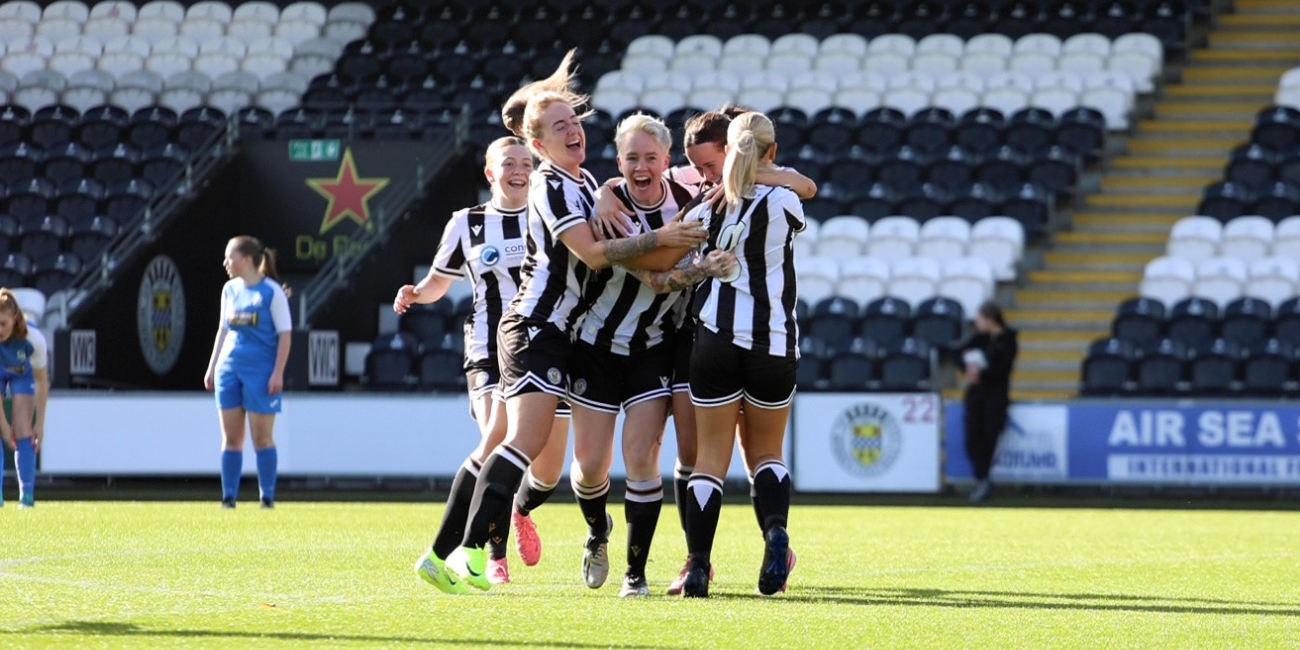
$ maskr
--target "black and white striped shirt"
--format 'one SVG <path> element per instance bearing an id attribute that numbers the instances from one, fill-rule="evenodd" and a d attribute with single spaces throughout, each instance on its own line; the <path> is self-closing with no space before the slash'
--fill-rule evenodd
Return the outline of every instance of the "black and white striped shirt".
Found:
<path id="1" fill-rule="evenodd" d="M 704 221 L 710 235 L 700 251 L 705 255 L 714 249 L 731 250 L 737 255 L 739 277 L 729 283 L 714 277 L 696 287 L 693 312 L 698 322 L 712 331 L 729 337 L 739 347 L 782 357 L 798 357 L 798 327 L 795 316 L 797 297 L 796 267 L 792 243 L 794 236 L 806 227 L 802 207 L 797 195 L 787 188 L 756 185 L 735 210 L 723 203 L 724 214 L 714 214 L 706 204 L 693 209 L 686 219 Z"/>
<path id="2" fill-rule="evenodd" d="M 591 306 L 579 327 L 578 338 L 598 348 L 622 355 L 641 352 L 662 342 L 665 325 L 673 326 L 670 312 L 681 292 L 657 294 L 621 267 L 615 266 L 592 274 L 583 290 L 583 301 Z M 693 193 L 681 185 L 663 178 L 663 197 L 656 205 L 644 206 L 633 200 L 624 180 L 613 188 L 614 195 L 636 215 L 633 236 L 660 228 L 693 198 Z"/>
<path id="3" fill-rule="evenodd" d="M 585 309 L 581 296 L 581 289 L 591 270 L 559 240 L 559 235 L 574 226 L 588 227 L 587 221 L 594 213 L 594 198 L 598 185 L 585 169 L 580 177 L 575 177 L 548 162 L 544 162 L 530 176 L 526 246 L 527 255 L 522 267 L 523 283 L 509 309 L 526 318 L 553 323 L 565 332 L 570 332 Z"/>
<path id="4" fill-rule="evenodd" d="M 505 310 L 518 291 L 521 280 L 521 266 L 525 257 L 524 231 L 527 218 L 526 208 L 509 211 L 488 203 L 457 211 L 447 225 L 433 263 L 434 274 L 454 279 L 467 278 L 473 283 L 473 312 L 465 332 L 465 356 L 467 365 L 495 358 L 496 352 L 497 327 Z"/>

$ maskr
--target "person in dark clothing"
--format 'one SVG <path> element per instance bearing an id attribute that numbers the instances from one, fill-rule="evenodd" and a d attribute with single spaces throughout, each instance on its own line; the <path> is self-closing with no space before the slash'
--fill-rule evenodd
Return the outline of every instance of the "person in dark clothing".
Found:
<path id="1" fill-rule="evenodd" d="M 967 386 L 965 396 L 966 453 L 973 466 L 977 484 L 970 497 L 972 503 L 982 502 L 990 496 L 992 487 L 989 476 L 998 440 L 1006 425 L 1010 403 L 1010 378 L 1017 352 L 1017 331 L 1006 326 L 1001 309 L 996 303 L 989 301 L 980 306 L 974 321 L 976 332 L 961 348 Z"/>

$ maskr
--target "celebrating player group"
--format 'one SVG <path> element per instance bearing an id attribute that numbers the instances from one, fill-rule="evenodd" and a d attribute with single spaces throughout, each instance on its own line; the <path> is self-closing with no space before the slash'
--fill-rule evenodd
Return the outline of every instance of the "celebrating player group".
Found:
<path id="1" fill-rule="evenodd" d="M 562 472 L 570 420 L 574 431 L 570 483 L 589 531 L 580 563 L 584 583 L 593 590 L 604 585 L 610 569 L 607 548 L 614 524 L 606 508 L 617 415 L 624 412 L 621 441 L 627 479 L 624 506 L 628 552 L 621 597 L 649 596 L 646 566 L 664 498 L 658 455 L 667 417 L 674 417 L 679 449 L 673 490 L 690 554 L 668 594 L 707 598 L 712 575 L 711 552 L 720 514 L 723 482 L 738 437 L 752 486 L 751 495 L 765 547 L 757 588 L 765 596 L 784 591 L 794 560 L 786 528 L 792 484 L 781 454 L 798 364 L 797 285 L 792 239 L 805 226 L 800 200 L 817 192 L 814 183 L 792 170 L 776 167 L 774 125 L 762 114 L 732 107 L 695 116 L 687 123 L 683 146 L 692 167 L 669 170 L 671 131 L 655 117 L 639 114 L 624 118 L 614 136 L 621 176 L 601 185 L 582 167 L 588 147 L 582 121 L 587 98 L 575 91 L 571 52 L 551 77 L 523 86 L 502 107 L 503 124 L 515 135 L 492 142 L 485 155 L 492 200 L 453 214 L 426 278 L 399 290 L 393 304 L 397 312 L 441 298 L 454 278 L 472 281 L 474 310 L 466 326 L 466 365 L 471 411 L 483 438 L 455 476 L 441 525 L 429 550 L 414 564 L 418 576 L 451 595 L 510 581 L 504 548 L 512 524 L 520 557 L 528 566 L 539 562 L 543 544 L 529 514 L 552 495 Z"/>

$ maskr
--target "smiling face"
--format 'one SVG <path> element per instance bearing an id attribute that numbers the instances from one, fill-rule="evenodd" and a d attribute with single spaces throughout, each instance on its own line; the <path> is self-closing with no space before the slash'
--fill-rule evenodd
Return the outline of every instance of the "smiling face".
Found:
<path id="1" fill-rule="evenodd" d="M 529 189 L 529 176 L 533 170 L 533 156 L 525 146 L 516 144 L 503 147 L 489 152 L 488 164 L 485 168 L 485 174 L 491 187 L 494 197 L 503 208 L 512 209 L 523 206 L 526 202 Z"/>
<path id="2" fill-rule="evenodd" d="M 661 143 L 645 131 L 633 131 L 625 135 L 619 144 L 618 165 L 633 198 L 642 205 L 651 205 L 659 201 L 663 195 L 662 177 L 668 166 L 669 160 L 668 153 Z"/>
<path id="3" fill-rule="evenodd" d="M 540 112 L 538 128 L 534 135 L 532 145 L 535 150 L 554 164 L 575 176 L 580 174 L 580 166 L 585 160 L 585 133 L 580 119 L 569 105 L 562 101 L 552 101 Z"/>
<path id="4" fill-rule="evenodd" d="M 252 261 L 251 256 L 241 254 L 238 249 L 238 242 L 232 239 L 226 247 L 223 265 L 227 273 L 228 277 L 233 278 L 242 276 L 250 270 Z"/>
<path id="5" fill-rule="evenodd" d="M 707 181 L 715 186 L 721 182 L 725 158 L 725 146 L 716 143 L 706 142 L 686 147 L 685 151 L 687 159 L 695 170 Z"/>
<path id="6" fill-rule="evenodd" d="M 7 341 L 13 336 L 16 323 L 16 318 L 11 312 L 4 310 L 0 310 L 0 341 Z"/>

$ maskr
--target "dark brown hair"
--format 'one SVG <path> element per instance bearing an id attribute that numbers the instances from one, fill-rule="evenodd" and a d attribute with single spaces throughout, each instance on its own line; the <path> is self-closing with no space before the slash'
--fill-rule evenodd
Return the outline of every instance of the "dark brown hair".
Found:
<path id="1" fill-rule="evenodd" d="M 0 312 L 6 312 L 11 314 L 15 321 L 11 335 L 11 339 L 26 340 L 28 335 L 28 329 L 25 316 L 18 302 L 17 296 L 9 288 L 0 288 Z"/>
<path id="2" fill-rule="evenodd" d="M 996 302 L 990 300 L 985 302 L 979 307 L 978 314 L 986 319 L 995 323 L 1001 327 L 1006 327 L 1002 309 Z"/>
<path id="3" fill-rule="evenodd" d="M 276 267 L 276 257 L 275 250 L 264 246 L 258 239 L 250 236 L 238 236 L 231 239 L 235 244 L 235 251 L 244 256 L 251 257 L 261 274 L 281 284 Z"/>
<path id="4" fill-rule="evenodd" d="M 722 147 L 727 144 L 727 129 L 733 119 L 752 110 L 741 106 L 731 104 L 727 104 L 717 110 L 701 113 L 694 115 L 685 123 L 684 140 L 684 148 L 706 143 L 712 143 Z"/>

